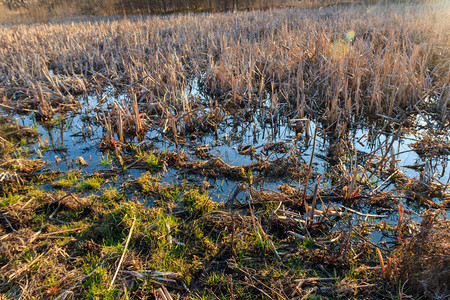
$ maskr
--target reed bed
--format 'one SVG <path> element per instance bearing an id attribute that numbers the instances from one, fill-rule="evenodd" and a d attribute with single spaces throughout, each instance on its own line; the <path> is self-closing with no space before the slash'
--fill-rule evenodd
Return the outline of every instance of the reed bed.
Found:
<path id="1" fill-rule="evenodd" d="M 424 5 L 393 5 L 332 7 L 321 9 L 284 9 L 267 11 L 193 15 L 178 15 L 167 17 L 127 17 L 119 20 L 105 19 L 94 21 L 32 25 L 0 26 L 0 92 L 4 100 L 19 106 L 32 105 L 57 107 L 61 104 L 72 105 L 77 94 L 99 92 L 112 87 L 128 95 L 130 108 L 136 97 L 141 112 L 148 113 L 156 105 L 161 108 L 160 116 L 176 122 L 174 130 L 183 132 L 183 128 L 194 108 L 205 107 L 201 100 L 186 93 L 197 85 L 222 107 L 259 107 L 270 98 L 269 115 L 281 114 L 291 118 L 321 115 L 328 125 L 340 120 L 350 124 L 364 117 L 396 116 L 419 111 L 425 107 L 429 112 L 438 113 L 442 122 L 448 119 L 450 73 L 449 68 L 449 39 L 450 23 L 446 16 L 449 11 L 448 3 L 438 2 Z"/>

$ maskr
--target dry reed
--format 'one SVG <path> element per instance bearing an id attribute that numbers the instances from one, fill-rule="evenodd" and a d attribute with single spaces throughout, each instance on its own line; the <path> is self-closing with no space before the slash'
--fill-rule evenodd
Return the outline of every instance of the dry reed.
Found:
<path id="1" fill-rule="evenodd" d="M 154 115 L 154 103 L 160 107 L 158 116 L 168 119 L 173 134 L 182 135 L 192 121 L 191 113 L 194 108 L 207 108 L 201 98 L 187 95 L 197 84 L 220 105 L 229 108 L 260 107 L 269 98 L 271 102 L 268 114 L 273 122 L 280 114 L 291 117 L 316 116 L 321 113 L 324 123 L 346 122 L 351 123 L 367 116 L 371 117 L 407 115 L 422 108 L 442 114 L 441 119 L 446 120 L 448 116 L 449 50 L 450 21 L 445 17 L 449 10 L 449 3 L 418 4 L 332 7 L 321 9 L 284 9 L 261 12 L 241 12 L 234 14 L 181 15 L 168 17 L 134 17 L 53 24 L 0 26 L 0 82 L 2 97 L 12 104 L 27 108 L 47 103 L 50 108 L 74 104 L 77 94 L 113 88 L 128 95 L 129 110 L 135 118 L 135 132 L 141 134 L 144 126 L 139 116 L 141 112 Z"/>

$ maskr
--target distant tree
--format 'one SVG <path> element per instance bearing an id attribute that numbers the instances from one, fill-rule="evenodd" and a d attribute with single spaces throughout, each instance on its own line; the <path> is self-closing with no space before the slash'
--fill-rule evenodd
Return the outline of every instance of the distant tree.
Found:
<path id="1" fill-rule="evenodd" d="M 32 2 L 36 2 L 37 1 L 29 0 L 2 0 L 4 1 L 0 1 L 4 4 L 11 10 L 22 8 L 29 6 Z"/>
<path id="2" fill-rule="evenodd" d="M 273 7 L 274 3 L 286 0 L 0 0 L 0 3 L 13 10 L 24 8 L 31 12 L 32 10 L 36 13 L 40 12 L 50 14 L 57 9 L 60 13 L 66 7 L 73 7 L 77 13 L 83 15 L 98 15 L 156 13 L 163 13 L 197 11 L 208 11 L 212 12 L 221 11 L 232 11 Z"/>

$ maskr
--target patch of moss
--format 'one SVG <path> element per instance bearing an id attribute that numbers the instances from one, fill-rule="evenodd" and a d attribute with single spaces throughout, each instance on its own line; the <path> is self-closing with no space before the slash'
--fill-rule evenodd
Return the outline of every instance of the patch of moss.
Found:
<path id="1" fill-rule="evenodd" d="M 103 182 L 103 180 L 101 177 L 97 176 L 92 176 L 94 177 L 85 178 L 78 186 L 77 184 L 77 189 L 78 191 L 83 193 L 87 191 L 89 191 L 98 190 Z"/>
<path id="2" fill-rule="evenodd" d="M 157 177 L 152 175 L 150 172 L 146 172 L 140 176 L 137 180 L 137 182 L 141 189 L 144 193 L 151 193 L 156 191 L 159 185 L 159 181 Z"/>
<path id="3" fill-rule="evenodd" d="M 52 187 L 56 188 L 67 189 L 68 189 L 74 186 L 75 183 L 78 179 L 80 174 L 79 172 L 75 170 L 72 170 L 68 172 L 65 178 L 62 178 L 57 181 L 52 183 Z"/>
<path id="4" fill-rule="evenodd" d="M 213 210 L 215 204 L 208 195 L 207 192 L 201 194 L 198 190 L 193 189 L 185 192 L 183 196 L 183 203 L 185 207 L 189 212 L 191 216 L 197 216 L 202 215 Z"/>

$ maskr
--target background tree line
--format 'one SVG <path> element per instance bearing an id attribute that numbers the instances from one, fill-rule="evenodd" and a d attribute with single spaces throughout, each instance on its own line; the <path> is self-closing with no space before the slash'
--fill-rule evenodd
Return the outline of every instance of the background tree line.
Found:
<path id="1" fill-rule="evenodd" d="M 0 0 L 1 3 L 10 10 L 39 10 L 43 13 L 56 13 L 69 12 L 78 14 L 99 15 L 127 14 L 144 13 L 162 13 L 185 12 L 193 11 L 200 12 L 212 12 L 251 9 L 261 9 L 274 7 L 279 5 L 285 0 Z"/>
<path id="2" fill-rule="evenodd" d="M 291 6 L 316 7 L 334 5 L 342 3 L 359 3 L 396 2 L 431 2 L 436 0 L 0 0 L 0 23 L 45 22 L 53 20 L 62 20 L 68 17 L 87 16 L 91 15 L 98 16 L 123 15 L 136 14 L 162 14 L 192 12 L 216 12 L 273 8 Z"/>

